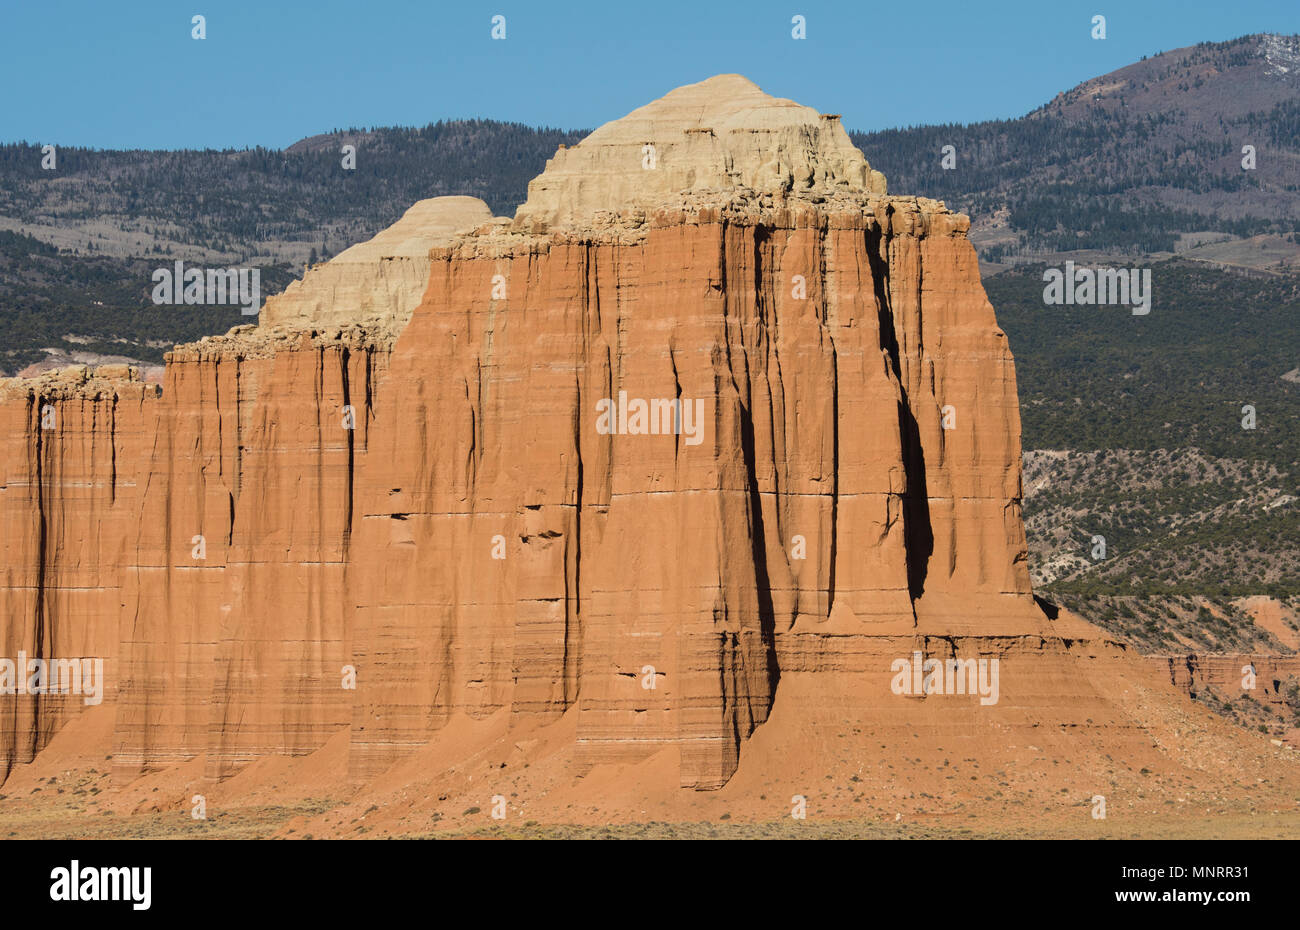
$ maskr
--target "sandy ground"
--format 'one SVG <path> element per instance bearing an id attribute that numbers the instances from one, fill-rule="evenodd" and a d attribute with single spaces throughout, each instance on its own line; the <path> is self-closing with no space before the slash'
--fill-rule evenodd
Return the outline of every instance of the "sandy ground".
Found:
<path id="1" fill-rule="evenodd" d="M 1146 725 L 1091 735 L 1030 727 L 1034 743 L 1004 728 L 944 727 L 920 716 L 891 727 L 852 725 L 821 680 L 783 679 L 787 699 L 813 688 L 822 717 L 790 699 L 746 743 L 738 772 L 722 790 L 700 792 L 677 787 L 678 758 L 671 747 L 637 764 L 600 766 L 582 771 L 574 760 L 575 722 L 573 713 L 530 730 L 508 729 L 505 710 L 483 719 L 456 718 L 430 743 L 363 786 L 348 783 L 346 729 L 310 756 L 264 758 L 219 785 L 204 779 L 204 757 L 117 786 L 111 775 L 112 708 L 92 708 L 63 729 L 34 763 L 17 767 L 0 790 L 0 838 L 372 838 L 383 837 L 576 838 L 1300 838 L 1300 752 L 1274 747 L 1262 736 L 1235 728 L 1190 702 L 1128 682 L 1131 713 Z M 1094 818 L 1097 794 L 1106 798 L 1106 819 Z M 202 795 L 206 818 L 192 817 L 196 795 Z M 806 817 L 794 818 L 798 794 L 805 799 Z"/>
<path id="2" fill-rule="evenodd" d="M 1271 634 L 1287 647 L 1293 649 L 1300 649 L 1300 637 L 1292 626 L 1296 621 L 1296 613 L 1280 600 L 1263 595 L 1237 599 L 1235 604 L 1251 615 L 1257 625 Z"/>

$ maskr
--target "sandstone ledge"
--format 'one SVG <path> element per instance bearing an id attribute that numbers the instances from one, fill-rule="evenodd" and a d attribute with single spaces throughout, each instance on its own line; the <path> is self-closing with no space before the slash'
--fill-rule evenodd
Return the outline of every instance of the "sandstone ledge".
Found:
<path id="1" fill-rule="evenodd" d="M 883 197 L 841 194 L 806 199 L 781 197 L 746 190 L 693 192 L 649 209 L 635 208 L 617 212 L 595 212 L 585 227 L 569 225 L 550 227 L 543 223 L 510 226 L 494 225 L 477 230 L 431 250 L 432 258 L 503 258 L 544 252 L 556 244 L 603 244 L 634 245 L 644 242 L 652 230 L 684 226 L 728 225 L 762 227 L 777 230 L 816 229 L 821 231 L 858 229 L 886 235 L 908 235 L 920 239 L 931 237 L 966 238 L 970 227 L 970 217 L 949 210 L 943 202 L 916 196 Z"/>
<path id="2" fill-rule="evenodd" d="M 270 359 L 282 352 L 292 352 L 323 348 L 340 347 L 354 350 L 389 349 L 399 334 L 386 320 L 376 318 L 361 322 L 338 326 L 313 326 L 276 328 L 248 325 L 237 327 L 222 335 L 209 336 L 195 342 L 176 346 L 165 356 L 168 363 L 233 359 Z"/>
<path id="3" fill-rule="evenodd" d="M 85 365 L 78 365 L 45 372 L 33 377 L 15 377 L 0 379 L 0 399 L 9 400 L 23 397 L 53 399 L 76 398 L 95 399 L 114 396 L 141 396 L 159 393 L 159 385 L 142 381 L 139 367 L 120 364 L 92 367 Z"/>

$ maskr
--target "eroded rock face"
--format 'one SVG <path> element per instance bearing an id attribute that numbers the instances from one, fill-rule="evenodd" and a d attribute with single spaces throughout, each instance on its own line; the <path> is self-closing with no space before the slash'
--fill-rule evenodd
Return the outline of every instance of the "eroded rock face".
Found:
<path id="1" fill-rule="evenodd" d="M 552 716 L 576 705 L 582 755 L 591 763 L 638 759 L 669 744 L 681 745 L 683 783 L 716 788 L 732 773 L 742 739 L 768 716 L 788 649 L 796 666 L 809 667 L 804 634 L 914 636 L 917 597 L 934 633 L 1018 633 L 1035 630 L 1019 522 L 1018 420 L 1011 358 L 981 292 L 964 222 L 934 203 L 878 199 L 832 215 L 806 204 L 766 208 L 758 201 L 653 214 L 643 226 L 595 235 L 481 236 L 435 253 L 428 294 L 397 344 L 378 396 L 377 446 L 359 477 L 361 516 L 353 559 L 358 587 L 357 661 L 377 679 L 358 691 L 352 762 L 357 775 L 372 774 L 424 741 L 455 712 Z M 697 404 L 696 435 L 601 430 L 600 404 L 621 399 Z M 995 621 L 977 617 L 981 598 L 1000 614 Z M 942 429 L 945 405 L 955 406 L 954 429 Z M 504 558 L 492 559 L 493 539 L 504 540 Z"/>
<path id="2" fill-rule="evenodd" d="M 579 768 L 678 750 L 680 785 L 716 789 L 734 775 L 747 739 L 783 702 L 795 716 L 829 694 L 870 715 L 906 713 L 907 700 L 889 691 L 892 661 L 913 655 L 1004 660 L 998 721 L 1104 726 L 1109 718 L 1084 669 L 1122 661 L 1121 650 L 1086 623 L 1049 621 L 1031 598 L 1020 515 L 1019 423 L 1013 361 L 980 285 L 966 219 L 925 198 L 892 197 L 837 123 L 726 75 L 670 94 L 556 155 L 512 223 L 492 220 L 471 197 L 423 202 L 372 243 L 350 249 L 268 304 L 260 325 L 172 351 L 160 398 L 137 386 L 101 389 L 82 381 L 57 400 L 64 430 L 38 434 L 32 386 L 5 387 L 2 512 L 7 532 L 2 627 L 7 648 L 96 650 L 116 660 L 115 768 L 124 777 L 207 753 L 208 776 L 221 778 L 264 754 L 306 754 L 348 727 L 352 775 L 365 779 L 422 745 L 458 714 L 484 718 L 506 707 L 519 729 L 574 712 Z M 31 757 L 70 711 L 4 699 L 5 766 Z M 644 168 L 642 147 L 653 141 L 658 162 Z"/>
<path id="3" fill-rule="evenodd" d="M 0 681 L 11 692 L 0 694 L 0 776 L 6 776 L 14 763 L 30 761 L 66 721 L 90 703 L 112 703 L 122 679 L 120 624 L 123 592 L 133 560 L 129 542 L 134 536 L 140 496 L 149 476 L 141 469 L 153 437 L 154 416 L 159 402 L 157 386 L 140 382 L 138 369 L 109 365 L 93 371 L 80 366 L 27 379 L 0 379 L 0 658 L 11 659 L 102 659 L 103 680 L 87 682 L 86 694 L 22 693 L 16 681 Z"/>
<path id="4" fill-rule="evenodd" d="M 618 120 L 605 124 L 570 150 L 563 147 L 529 186 L 527 202 L 517 210 L 516 227 L 540 231 L 554 226 L 589 227 L 602 215 L 636 208 L 655 208 L 685 192 L 719 192 L 724 195 L 742 189 L 775 195 L 814 196 L 834 191 L 886 194 L 885 176 L 871 169 L 862 153 L 853 145 L 838 118 L 765 94 L 745 77 L 726 74 L 680 88 Z"/>
<path id="5" fill-rule="evenodd" d="M 1172 684 L 1193 696 L 1209 688 L 1229 701 L 1246 693 L 1257 701 L 1282 709 L 1287 708 L 1285 687 L 1291 679 L 1300 678 L 1300 657 L 1292 656 L 1236 654 L 1193 654 L 1177 656 L 1148 656 L 1147 660 L 1166 674 Z"/>
<path id="6" fill-rule="evenodd" d="M 371 239 L 346 249 L 329 262 L 317 266 L 302 280 L 291 283 L 282 294 L 267 299 L 258 323 L 265 330 L 295 330 L 344 326 L 364 322 L 393 336 L 404 327 L 423 293 L 428 276 L 428 257 L 430 248 L 451 242 L 457 232 L 472 229 L 493 219 L 486 203 L 473 197 L 456 196 L 427 199 L 414 204 L 399 221 Z"/>
<path id="7" fill-rule="evenodd" d="M 352 488 L 357 460 L 364 455 L 371 430 L 371 396 L 386 364 L 389 342 L 356 328 L 270 339 L 254 331 L 206 341 L 170 352 L 152 447 L 145 452 L 149 482 L 141 495 L 132 548 L 135 563 L 124 594 L 123 672 L 113 766 L 124 777 L 206 753 L 209 775 L 220 778 L 261 755 L 309 753 L 349 720 L 349 694 L 340 688 L 340 670 L 347 660 L 346 571 L 352 525 Z"/>

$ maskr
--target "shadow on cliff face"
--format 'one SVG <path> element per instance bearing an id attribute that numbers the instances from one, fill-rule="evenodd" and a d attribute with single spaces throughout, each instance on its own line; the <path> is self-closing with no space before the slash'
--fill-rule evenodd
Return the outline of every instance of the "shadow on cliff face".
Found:
<path id="1" fill-rule="evenodd" d="M 906 399 L 906 391 L 900 387 L 904 396 L 899 405 L 899 422 L 902 439 L 904 464 L 907 477 L 907 489 L 903 501 L 904 536 L 906 552 L 909 595 L 914 601 L 923 593 L 928 568 L 928 562 L 933 550 L 933 536 L 930 518 L 924 454 L 921 444 L 916 420 Z"/>
<path id="2" fill-rule="evenodd" d="M 1035 594 L 1033 598 L 1037 606 L 1049 620 L 1057 620 L 1060 610 L 1056 604 L 1052 603 Z"/>
<path id="3" fill-rule="evenodd" d="M 866 252 L 870 264 L 877 307 L 881 347 L 888 353 L 891 369 L 898 384 L 901 398 L 898 408 L 898 417 L 903 461 L 908 483 L 903 498 L 903 515 L 909 594 L 913 601 L 922 595 L 928 570 L 928 562 L 933 550 L 933 535 L 928 500 L 925 459 L 917 421 L 912 409 L 901 373 L 895 323 L 887 285 L 889 272 L 882 228 L 878 226 L 865 232 Z"/>
<path id="4" fill-rule="evenodd" d="M 767 718 L 780 678 L 780 670 L 775 647 L 775 617 L 767 558 L 766 534 L 756 468 L 756 457 L 752 411 L 742 404 L 740 422 L 743 453 L 747 475 L 752 524 L 750 536 L 755 575 L 760 627 L 760 638 L 766 666 L 767 680 L 766 707 L 762 708 L 762 715 L 753 714 L 756 724 Z"/>
<path id="5" fill-rule="evenodd" d="M 766 674 L 766 693 L 758 696 L 758 707 L 754 707 L 754 696 L 750 695 L 749 722 L 742 733 L 739 720 L 733 717 L 733 726 L 737 755 L 743 741 L 755 727 L 766 721 L 771 710 L 781 675 L 775 644 L 775 614 L 767 556 L 768 549 L 757 470 L 755 437 L 752 407 L 741 400 L 740 419 L 742 450 L 747 476 L 749 503 L 752 522 L 750 536 L 756 584 L 762 656 Z M 764 295 L 765 254 L 770 247 L 771 230 L 761 226 L 754 229 L 753 258 L 754 295 Z M 776 487 L 778 499 L 781 489 Z"/>

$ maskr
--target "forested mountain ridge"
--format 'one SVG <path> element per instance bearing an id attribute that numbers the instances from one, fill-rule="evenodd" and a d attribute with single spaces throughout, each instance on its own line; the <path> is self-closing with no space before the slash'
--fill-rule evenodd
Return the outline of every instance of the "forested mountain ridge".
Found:
<path id="1" fill-rule="evenodd" d="M 158 255 L 241 262 L 307 261 L 312 253 L 324 258 L 393 224 L 416 200 L 445 195 L 472 195 L 485 200 L 496 214 L 510 214 L 524 198 L 527 185 L 561 144 L 573 144 L 587 134 L 484 120 L 437 121 L 427 127 L 340 131 L 304 140 L 282 151 L 263 149 L 212 151 L 106 151 L 56 146 L 56 169 L 43 170 L 41 145 L 0 144 L 0 227 L 23 230 L 74 252 L 134 257 Z M 355 147 L 354 167 L 344 167 L 344 145 Z"/>
<path id="2" fill-rule="evenodd" d="M 1288 245 L 1272 244 L 1268 265 L 1280 257 L 1294 265 L 1300 244 L 1300 36 L 1257 35 L 1166 52 L 1081 84 L 1020 119 L 851 134 L 873 165 L 888 176 L 891 191 L 931 195 L 973 216 L 973 238 L 986 261 L 1080 250 L 1140 253 L 1181 251 L 1199 241 L 1270 234 L 1287 240 Z"/>
<path id="3" fill-rule="evenodd" d="M 932 196 L 972 215 L 974 240 L 986 262 L 1088 249 L 1139 254 L 1196 250 L 1194 256 L 1253 267 L 1294 266 L 1300 253 L 1300 36 L 1253 35 L 1159 54 L 1081 84 L 1019 119 L 850 133 L 873 166 L 886 173 L 892 193 Z M 325 258 L 391 224 L 416 200 L 447 194 L 481 196 L 498 215 L 509 215 L 524 198 L 527 185 L 561 144 L 573 145 L 587 133 L 476 119 L 440 121 L 424 127 L 338 130 L 304 139 L 284 150 L 104 151 L 56 145 L 56 169 L 44 170 L 41 143 L 0 145 L 0 228 L 21 230 L 71 251 L 124 257 L 173 256 L 209 261 L 303 264 L 312 257 Z M 344 168 L 344 146 L 355 147 L 355 169 Z M 1247 249 L 1233 245 L 1246 237 L 1265 237 Z M 1247 145 L 1253 147 L 1253 168 L 1242 167 Z"/>

